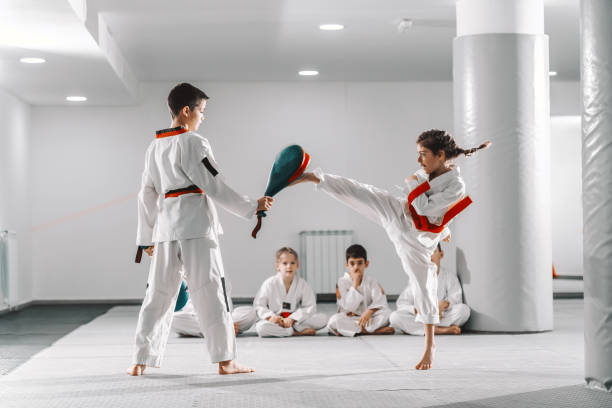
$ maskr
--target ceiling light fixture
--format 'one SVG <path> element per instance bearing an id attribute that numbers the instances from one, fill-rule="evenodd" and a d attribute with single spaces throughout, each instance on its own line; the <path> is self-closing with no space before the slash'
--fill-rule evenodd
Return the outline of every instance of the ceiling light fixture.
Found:
<path id="1" fill-rule="evenodd" d="M 329 31 L 334 31 L 343 30 L 344 28 L 344 26 L 340 24 L 324 24 L 319 26 L 320 30 Z"/>
<path id="2" fill-rule="evenodd" d="M 298 74 L 301 76 L 316 76 L 320 73 L 318 71 L 314 70 L 303 70 L 298 72 Z"/>
<path id="3" fill-rule="evenodd" d="M 41 64 L 46 62 L 47 61 L 43 58 L 35 57 L 23 57 L 25 58 L 21 58 L 20 61 L 21 63 L 32 64 Z"/>
<path id="4" fill-rule="evenodd" d="M 399 33 L 404 33 L 408 31 L 413 27 L 414 23 L 412 19 L 409 19 L 405 18 L 400 21 L 397 28 Z"/>
<path id="5" fill-rule="evenodd" d="M 67 101 L 72 102 L 83 102 L 87 100 L 87 97 L 81 96 L 67 96 L 66 99 Z"/>
<path id="6" fill-rule="evenodd" d="M 552 76 L 557 76 L 557 72 L 555 71 L 549 71 L 549 76 L 554 77 Z"/>

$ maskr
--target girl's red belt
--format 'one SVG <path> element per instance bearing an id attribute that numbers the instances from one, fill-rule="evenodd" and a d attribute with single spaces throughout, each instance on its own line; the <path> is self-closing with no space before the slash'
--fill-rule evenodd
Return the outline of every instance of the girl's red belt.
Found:
<path id="1" fill-rule="evenodd" d="M 441 225 L 431 224 L 426 216 L 421 215 L 417 213 L 412 204 L 415 198 L 431 189 L 429 183 L 425 181 L 409 193 L 408 198 L 408 204 L 410 213 L 417 230 L 430 232 L 434 233 L 438 233 L 442 232 L 446 224 L 448 223 L 457 215 L 473 202 L 469 196 L 468 196 L 458 201 L 450 207 L 448 211 L 444 215 Z"/>

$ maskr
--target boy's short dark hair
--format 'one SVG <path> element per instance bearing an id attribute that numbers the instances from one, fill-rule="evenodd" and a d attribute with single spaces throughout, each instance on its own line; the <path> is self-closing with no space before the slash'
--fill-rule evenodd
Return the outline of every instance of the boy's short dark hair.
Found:
<path id="1" fill-rule="evenodd" d="M 366 249 L 362 246 L 358 244 L 354 244 L 350 246 L 349 246 L 346 251 L 346 261 L 348 262 L 349 258 L 355 258 L 353 259 L 363 258 L 365 262 L 366 260 L 367 262 L 367 253 Z"/>
<path id="2" fill-rule="evenodd" d="M 208 100 L 209 98 L 202 90 L 188 83 L 180 83 L 173 88 L 170 92 L 167 100 L 170 111 L 173 118 L 177 116 L 184 107 L 187 106 L 192 110 L 203 100 Z"/>

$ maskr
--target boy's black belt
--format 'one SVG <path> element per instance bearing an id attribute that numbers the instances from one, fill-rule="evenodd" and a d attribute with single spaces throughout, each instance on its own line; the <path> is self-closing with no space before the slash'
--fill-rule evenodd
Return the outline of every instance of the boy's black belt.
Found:
<path id="1" fill-rule="evenodd" d="M 192 185 L 187 187 L 179 189 L 169 191 L 165 194 L 165 198 L 177 197 L 184 194 L 188 194 L 193 193 L 202 194 L 203 192 L 202 190 L 195 185 Z"/>
<path id="2" fill-rule="evenodd" d="M 195 185 L 192 185 L 187 187 L 179 189 L 171 190 L 165 193 L 165 198 L 177 197 L 184 194 L 188 194 L 192 193 L 201 194 L 204 192 Z M 150 246 L 139 246 L 137 252 L 135 259 L 136 264 L 141 262 L 142 252 Z"/>

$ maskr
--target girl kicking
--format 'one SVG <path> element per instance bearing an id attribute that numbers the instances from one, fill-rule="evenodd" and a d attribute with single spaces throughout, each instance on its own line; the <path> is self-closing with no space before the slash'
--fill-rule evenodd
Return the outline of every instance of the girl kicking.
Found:
<path id="1" fill-rule="evenodd" d="M 451 160 L 461 155 L 469 156 L 475 152 L 490 146 L 489 141 L 476 148 L 463 150 L 448 133 L 442 130 L 432 129 L 422 133 L 417 139 L 418 164 L 423 168 L 406 179 L 406 187 L 407 198 L 396 198 L 386 191 L 344 177 L 323 173 L 320 168 L 311 173 L 305 173 L 293 183 L 312 181 L 317 184 L 317 189 L 327 193 L 383 227 L 392 242 L 401 261 L 404 270 L 415 285 L 415 305 L 419 312 L 417 320 L 424 324 L 425 338 L 425 351 L 420 361 L 414 368 L 421 370 L 431 369 L 435 350 L 434 337 L 434 325 L 439 323 L 436 265 L 430 259 L 440 239 L 450 241 L 450 232 L 447 226 L 451 219 L 470 204 L 471 200 L 465 196 L 465 185 L 458 168 Z"/>

